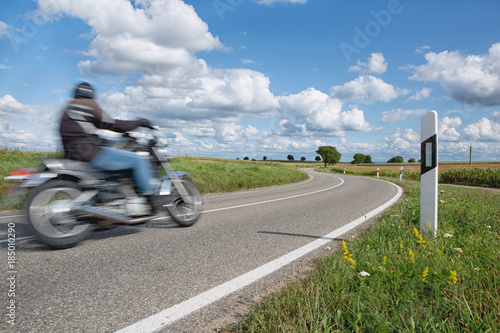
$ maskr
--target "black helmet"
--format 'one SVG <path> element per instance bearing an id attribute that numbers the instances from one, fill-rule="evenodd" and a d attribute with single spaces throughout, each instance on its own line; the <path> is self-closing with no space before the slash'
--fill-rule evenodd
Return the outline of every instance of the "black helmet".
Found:
<path id="1" fill-rule="evenodd" d="M 92 86 L 90 84 L 86 82 L 82 82 L 75 87 L 74 93 L 74 97 L 77 98 L 84 98 L 93 99 L 94 97 L 94 90 Z"/>

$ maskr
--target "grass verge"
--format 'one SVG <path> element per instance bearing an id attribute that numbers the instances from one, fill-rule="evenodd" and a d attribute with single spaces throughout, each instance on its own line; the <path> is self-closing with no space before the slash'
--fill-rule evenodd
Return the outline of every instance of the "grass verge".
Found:
<path id="1" fill-rule="evenodd" d="M 238 327 L 226 327 L 223 332 L 441 332 L 500 332 L 500 326 L 500 217 L 500 194 L 487 191 L 440 185 L 438 234 L 436 238 L 419 232 L 420 183 L 412 180 L 405 180 L 396 183 L 404 188 L 404 198 L 380 217 L 374 225 L 366 230 L 360 238 L 342 242 L 342 249 L 330 252 L 316 260 L 316 271 L 306 279 L 293 282 L 258 306 L 252 314 L 244 318 Z"/>

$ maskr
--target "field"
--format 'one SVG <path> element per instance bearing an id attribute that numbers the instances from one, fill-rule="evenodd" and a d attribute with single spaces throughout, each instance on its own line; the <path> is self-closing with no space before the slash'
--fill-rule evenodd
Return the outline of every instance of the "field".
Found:
<path id="1" fill-rule="evenodd" d="M 355 168 L 363 170 L 376 170 L 377 168 L 389 170 L 398 170 L 399 172 L 401 166 L 403 166 L 403 170 L 414 171 L 420 172 L 420 163 L 413 163 L 391 164 L 386 163 L 363 165 L 355 165 L 348 163 L 340 163 L 335 165 L 335 167 L 348 168 Z M 469 162 L 443 162 L 438 165 L 439 172 L 445 171 L 451 169 L 473 168 L 490 169 L 500 169 L 500 162 L 472 162 L 472 166 L 469 165 Z"/>

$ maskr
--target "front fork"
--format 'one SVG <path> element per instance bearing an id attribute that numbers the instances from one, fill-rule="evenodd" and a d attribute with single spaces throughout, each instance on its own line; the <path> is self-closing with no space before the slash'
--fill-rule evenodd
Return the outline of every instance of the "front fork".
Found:
<path id="1" fill-rule="evenodd" d="M 168 188 L 170 184 L 166 183 L 169 179 L 179 193 L 183 200 L 187 204 L 192 204 L 193 202 L 192 198 L 186 190 L 182 182 L 180 177 L 187 175 L 186 173 L 182 172 L 175 172 L 171 166 L 168 162 L 163 162 L 162 165 L 167 174 L 162 181 L 160 191 L 160 195 L 167 195 L 171 193 L 171 188 Z M 164 186 L 165 183 L 165 188 Z"/>

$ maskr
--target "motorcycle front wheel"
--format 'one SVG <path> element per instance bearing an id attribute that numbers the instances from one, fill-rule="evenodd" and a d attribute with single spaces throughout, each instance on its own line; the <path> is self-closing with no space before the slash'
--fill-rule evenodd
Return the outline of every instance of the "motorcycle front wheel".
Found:
<path id="1" fill-rule="evenodd" d="M 27 215 L 28 223 L 34 233 L 40 241 L 54 248 L 68 248 L 87 238 L 92 232 L 92 227 L 91 223 L 80 218 L 71 211 L 71 207 L 73 200 L 79 196 L 83 191 L 79 185 L 70 181 L 55 180 L 50 181 L 35 189 L 30 196 L 27 202 Z"/>
<path id="2" fill-rule="evenodd" d="M 188 179 L 185 178 L 180 180 L 181 184 L 183 185 L 188 195 L 189 202 L 186 202 L 176 190 L 173 196 L 172 201 L 166 205 L 168 211 L 174 221 L 181 226 L 186 227 L 193 226 L 199 218 L 202 211 L 202 197 L 197 187 Z"/>

